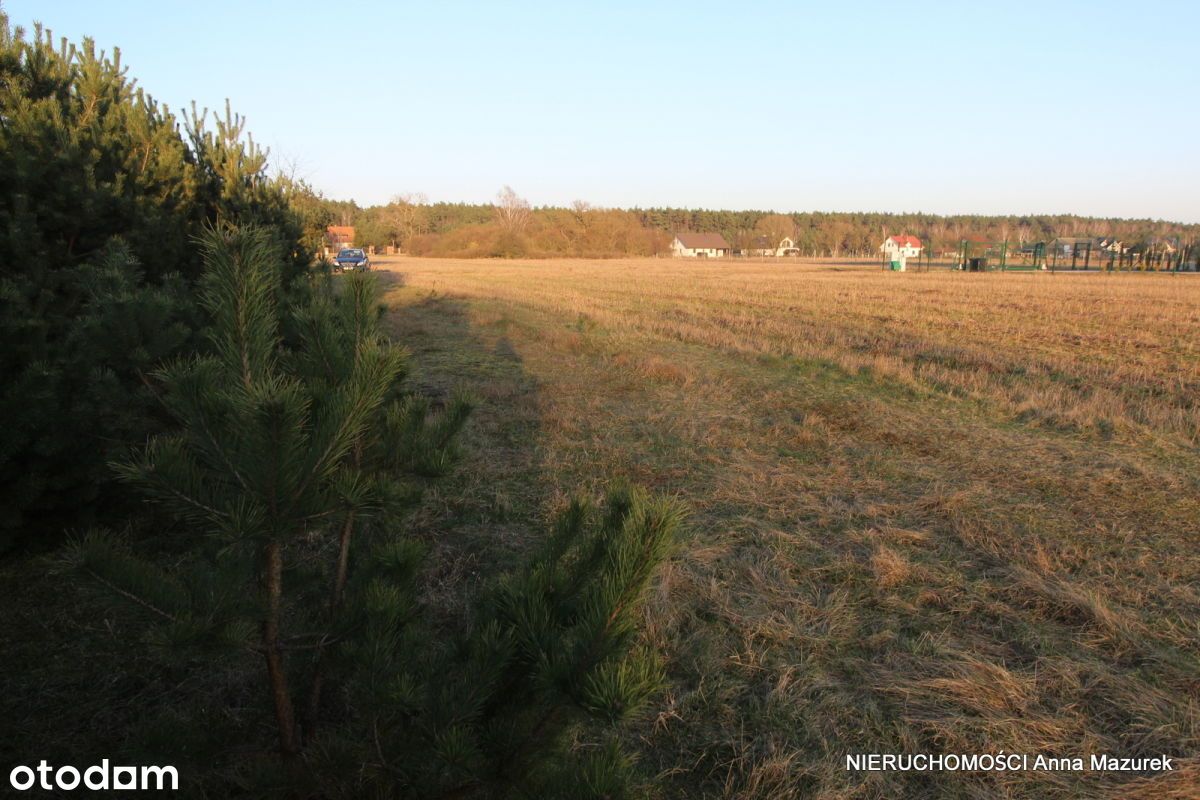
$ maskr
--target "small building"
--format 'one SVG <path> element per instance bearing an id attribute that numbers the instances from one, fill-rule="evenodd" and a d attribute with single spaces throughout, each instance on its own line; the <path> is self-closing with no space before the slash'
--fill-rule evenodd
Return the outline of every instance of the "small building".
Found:
<path id="1" fill-rule="evenodd" d="M 728 256 L 730 252 L 730 246 L 720 233 L 677 233 L 671 244 L 671 249 L 673 257 L 719 257 Z"/>
<path id="2" fill-rule="evenodd" d="M 335 252 L 340 249 L 354 247 L 355 229 L 353 226 L 328 226 L 326 232 L 326 244 L 327 248 Z"/>
<path id="3" fill-rule="evenodd" d="M 903 258 L 915 258 L 920 256 L 923 246 L 920 240 L 916 236 L 901 235 L 897 236 L 891 236 L 881 245 L 880 250 L 892 260 L 899 260 Z"/>
<path id="4" fill-rule="evenodd" d="M 1168 255 L 1173 255 L 1178 252 L 1177 241 L 1170 240 L 1165 238 L 1157 238 L 1152 240 L 1152 244 L 1158 251 Z"/>
<path id="5" fill-rule="evenodd" d="M 1098 240 L 1092 237 L 1057 237 L 1051 243 L 1051 251 L 1063 256 L 1071 256 L 1077 253 L 1092 252 L 1100 249 Z"/>
<path id="6" fill-rule="evenodd" d="M 894 267 L 904 272 L 908 258 L 919 258 L 923 248 L 921 241 L 916 236 L 904 235 L 894 235 L 888 237 L 880 247 L 880 251 L 884 254 L 885 261 L 898 266 Z"/>

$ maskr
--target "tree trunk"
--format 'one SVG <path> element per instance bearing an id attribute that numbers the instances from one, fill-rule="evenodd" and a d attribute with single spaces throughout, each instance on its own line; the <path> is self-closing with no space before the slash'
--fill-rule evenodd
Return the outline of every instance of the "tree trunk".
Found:
<path id="1" fill-rule="evenodd" d="M 266 614 L 262 624 L 262 638 L 269 682 L 273 700 L 279 735 L 280 749 L 286 757 L 298 752 L 294 711 L 279 643 L 279 624 L 281 612 L 282 584 L 282 556 L 279 542 L 271 542 L 266 545 L 263 581 L 267 602 Z"/>
<path id="2" fill-rule="evenodd" d="M 348 563 L 351 540 L 354 528 L 355 512 L 352 508 L 348 513 L 340 537 L 338 559 L 330 597 L 329 610 L 329 618 L 331 625 L 335 619 L 343 596 L 348 573 Z M 304 719 L 304 737 L 306 741 L 315 735 L 323 683 L 323 674 L 326 660 L 324 646 L 319 646 L 315 662 Z"/>
<path id="3" fill-rule="evenodd" d="M 330 600 L 330 615 L 331 619 L 335 616 L 341 601 L 347 579 L 349 551 L 352 534 L 354 529 L 355 513 L 353 509 L 348 512 L 340 538 L 339 545 L 339 553 L 335 577 Z"/>

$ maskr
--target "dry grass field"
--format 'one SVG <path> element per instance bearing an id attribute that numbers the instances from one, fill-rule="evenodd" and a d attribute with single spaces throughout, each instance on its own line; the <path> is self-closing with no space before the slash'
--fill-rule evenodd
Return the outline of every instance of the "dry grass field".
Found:
<path id="1" fill-rule="evenodd" d="M 647 639 L 667 660 L 671 685 L 651 716 L 629 730 L 648 774 L 657 775 L 663 796 L 770 798 L 1198 797 L 1200 787 L 1200 281 L 1191 276 L 910 273 L 660 260 L 507 262 L 380 259 L 393 332 L 414 351 L 419 384 L 434 394 L 461 384 L 480 398 L 463 469 L 430 498 L 419 523 L 443 544 L 442 569 L 431 578 L 431 595 L 445 603 L 521 549 L 568 494 L 624 477 L 679 496 L 691 509 L 688 538 L 659 581 L 646 619 Z M 1176 757 L 1176 771 L 1155 777 L 1103 772 L 859 773 L 845 771 L 846 753 L 1001 753 Z"/>

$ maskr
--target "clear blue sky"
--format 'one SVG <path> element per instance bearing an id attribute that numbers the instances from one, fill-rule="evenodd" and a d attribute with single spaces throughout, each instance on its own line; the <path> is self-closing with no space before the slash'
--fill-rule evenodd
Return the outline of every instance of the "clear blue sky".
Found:
<path id="1" fill-rule="evenodd" d="M 175 108 L 192 101 L 219 109 L 228 97 L 277 162 L 289 162 L 326 195 L 371 204 L 403 192 L 423 192 L 433 200 L 490 201 L 505 183 L 537 205 L 584 199 L 598 205 L 996 213 L 1066 212 L 1200 221 L 1200 2 L 875 2 L 543 2 L 166 2 L 75 0 L 2 0 L 12 22 L 28 27 L 35 18 L 74 41 L 88 34 L 107 50 L 116 44 L 141 85 Z"/>

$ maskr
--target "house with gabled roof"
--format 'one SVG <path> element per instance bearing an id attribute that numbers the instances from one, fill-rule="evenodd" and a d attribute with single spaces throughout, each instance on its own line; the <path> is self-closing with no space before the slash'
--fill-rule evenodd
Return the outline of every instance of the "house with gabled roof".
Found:
<path id="1" fill-rule="evenodd" d="M 729 256 L 731 247 L 720 233 L 692 233 L 682 232 L 676 234 L 671 244 L 672 255 L 676 257 L 718 257 Z"/>
<path id="2" fill-rule="evenodd" d="M 894 235 L 888 237 L 879 249 L 887 256 L 889 261 L 898 261 L 919 256 L 923 248 L 921 241 L 916 236 L 906 235 Z"/>
<path id="3" fill-rule="evenodd" d="M 326 242 L 329 249 L 336 251 L 343 248 L 353 247 L 355 232 L 354 226 L 328 226 L 326 232 Z"/>
<path id="4" fill-rule="evenodd" d="M 880 251 L 884 254 L 884 260 L 892 269 L 902 271 L 906 270 L 906 261 L 910 258 L 919 258 L 923 245 L 917 237 L 909 235 L 894 235 L 888 237 L 880 247 Z"/>

